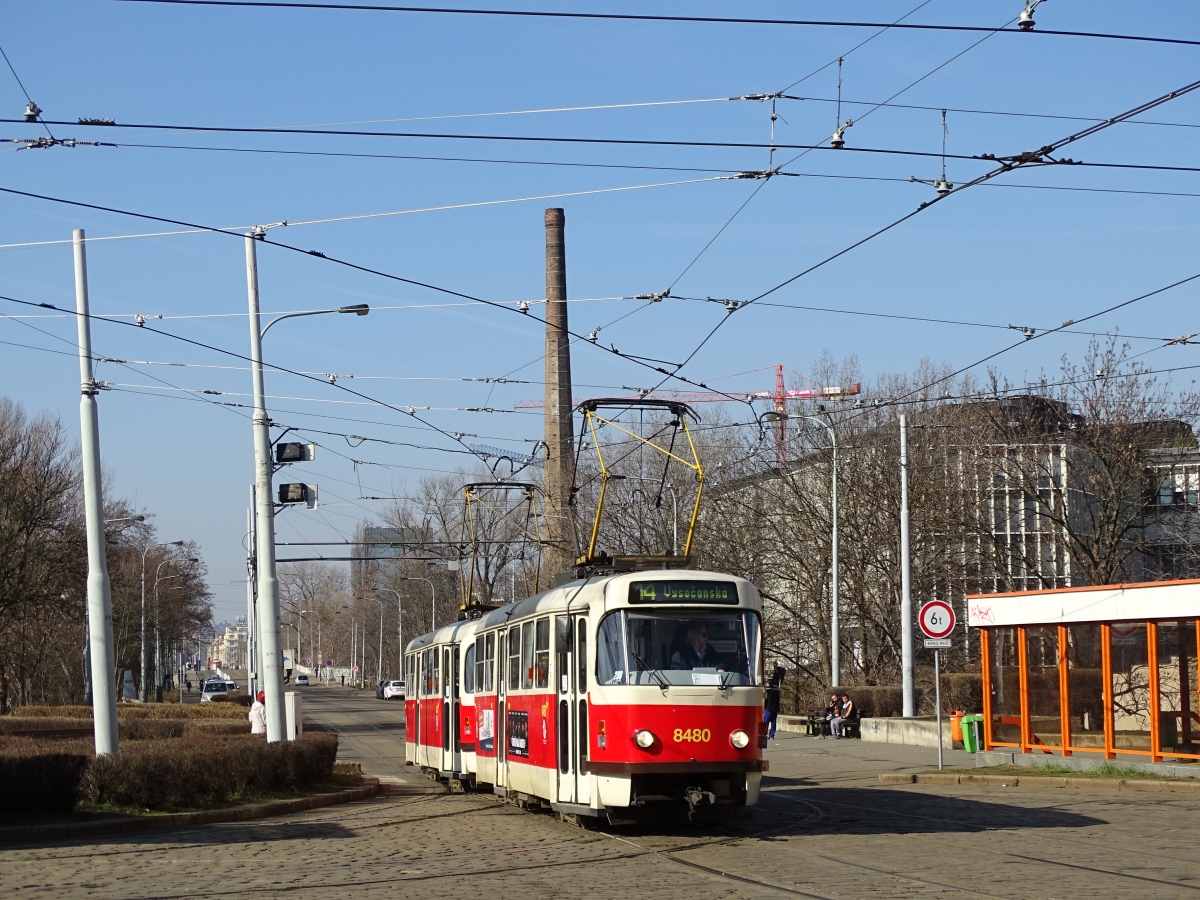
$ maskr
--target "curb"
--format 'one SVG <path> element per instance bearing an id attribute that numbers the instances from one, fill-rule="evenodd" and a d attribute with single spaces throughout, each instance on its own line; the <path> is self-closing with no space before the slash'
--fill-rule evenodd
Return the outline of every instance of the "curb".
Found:
<path id="1" fill-rule="evenodd" d="M 0 830 L 0 844 L 33 842 L 42 840 L 94 835 L 105 835 L 141 831 L 156 831 L 197 825 L 241 821 L 276 816 L 365 799 L 382 793 L 379 779 L 365 778 L 361 787 L 340 791 L 216 810 L 169 814 L 160 816 L 142 816 L 111 820 L 4 828 Z"/>
<path id="2" fill-rule="evenodd" d="M 1084 788 L 1141 792 L 1200 794 L 1200 781 L 1169 781 L 1142 779 L 1093 778 L 1028 775 L 985 775 L 942 773 L 917 774 L 897 773 L 882 773 L 878 777 L 881 784 L 941 784 L 1001 787 Z"/>

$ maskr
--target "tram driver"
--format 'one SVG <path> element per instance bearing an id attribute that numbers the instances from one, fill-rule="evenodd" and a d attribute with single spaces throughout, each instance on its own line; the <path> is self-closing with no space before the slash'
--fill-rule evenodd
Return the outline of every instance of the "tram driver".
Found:
<path id="1" fill-rule="evenodd" d="M 708 625 L 704 622 L 694 621 L 689 623 L 685 641 L 673 655 L 671 661 L 671 668 L 678 669 L 713 668 L 723 672 L 723 666 L 720 655 L 708 642 Z"/>

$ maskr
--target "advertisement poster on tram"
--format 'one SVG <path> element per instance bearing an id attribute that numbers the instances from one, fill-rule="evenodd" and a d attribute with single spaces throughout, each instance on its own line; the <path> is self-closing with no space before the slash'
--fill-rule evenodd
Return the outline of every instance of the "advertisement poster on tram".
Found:
<path id="1" fill-rule="evenodd" d="M 528 713 L 524 711 L 508 710 L 507 715 L 508 755 L 512 757 L 528 758 L 529 754 L 528 731 Z"/>
<path id="2" fill-rule="evenodd" d="M 478 737 L 481 751 L 487 754 L 495 752 L 495 710 L 484 708 L 479 711 Z"/>

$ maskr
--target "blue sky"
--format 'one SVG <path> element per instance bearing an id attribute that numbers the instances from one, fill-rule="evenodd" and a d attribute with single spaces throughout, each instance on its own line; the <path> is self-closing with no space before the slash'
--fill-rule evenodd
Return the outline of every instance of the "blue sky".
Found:
<path id="1" fill-rule="evenodd" d="M 47 0 L 7 8 L 1 44 L 47 120 L 254 127 L 367 123 L 332 127 L 467 134 L 763 142 L 769 137 L 769 104 L 728 101 L 455 119 L 417 117 L 732 97 L 780 90 L 843 54 L 843 98 L 881 102 L 979 40 L 978 33 L 889 31 L 849 54 L 871 32 L 863 29 L 510 19 L 438 15 L 198 8 L 76 0 Z M 723 307 L 690 300 L 602 300 L 671 289 L 684 297 L 750 298 L 910 211 L 934 192 L 906 179 L 938 177 L 939 159 L 814 150 L 785 170 L 809 176 L 772 178 L 693 266 L 680 273 L 761 182 L 722 180 L 303 225 L 273 231 L 276 240 L 508 305 L 543 296 L 543 208 L 566 207 L 571 326 L 584 333 L 638 309 L 599 338 L 638 355 L 680 361 L 725 313 Z M 127 145 L 0 152 L 0 186 L 224 228 L 392 212 L 704 179 L 719 173 L 157 149 L 127 144 L 505 159 L 739 171 L 765 168 L 767 151 L 295 135 L 234 135 L 51 126 L 55 135 Z M 1010 185 L 1200 194 L 1197 174 L 1055 167 L 1013 173 L 953 197 L 769 298 L 771 302 L 1046 328 L 1194 274 L 1200 197 L 1048 190 Z M 371 303 L 369 318 L 318 317 L 285 323 L 267 337 L 266 359 L 304 372 L 382 377 L 343 383 L 396 406 L 510 408 L 540 394 L 542 333 L 538 322 L 267 246 L 259 249 L 263 309 L 279 311 Z M 237 360 L 148 333 L 99 323 L 92 334 L 98 355 L 189 366 L 100 365 L 97 376 L 128 387 L 100 396 L 104 461 L 117 493 L 155 512 L 160 538 L 200 541 L 223 619 L 244 609 L 242 533 L 252 464 L 248 418 L 168 387 L 225 392 L 224 401 L 248 403 L 249 378 Z M 879 108 L 846 132 L 849 146 L 940 152 L 942 107 L 1075 117 L 1109 117 L 1196 79 L 1198 48 L 1004 33 L 984 41 L 895 100 L 933 110 Z M 911 370 L 923 357 L 961 366 L 1013 342 L 1014 332 L 756 306 L 738 312 L 683 372 L 726 389 L 770 389 L 775 362 L 806 373 L 821 354 L 857 355 L 865 375 Z M 96 241 L 88 247 L 93 311 L 165 316 L 151 326 L 243 355 L 248 351 L 243 242 L 224 235 L 197 234 Z M 69 308 L 73 301 L 71 250 L 66 241 L 77 226 L 94 238 L 174 230 L 153 222 L 8 195 L 0 199 L 0 294 Z M 352 449 L 344 438 L 306 433 L 326 445 L 304 479 L 321 484 L 322 509 L 281 516 L 279 540 L 337 540 L 381 505 L 359 497 L 410 492 L 424 472 L 455 470 L 463 457 L 378 444 Z M 32 410 L 51 410 L 77 430 L 77 375 L 71 318 L 0 319 L 2 390 Z M 447 447 L 453 445 L 409 418 L 313 382 L 269 374 L 272 418 L 290 425 Z M 1072 146 L 1065 155 L 1090 162 L 1194 165 L 1200 91 L 1143 117 L 1191 127 L 1122 124 Z M 1198 38 L 1200 10 L 1180 3 L 1146 8 L 1102 0 L 1053 0 L 1037 10 L 1038 27 Z M 920 1 L 828 5 L 792 2 L 529 3 L 519 7 L 895 21 Z M 1009 154 L 1036 148 L 1087 126 L 1083 121 L 949 112 L 949 154 Z M 776 140 L 797 145 L 827 141 L 836 121 L 836 66 L 789 89 L 806 101 L 779 101 Z M 1099 330 L 1167 338 L 1196 331 L 1195 286 L 1186 286 L 1092 323 Z M 481 413 L 437 409 L 421 414 L 447 431 L 481 435 L 478 442 L 518 448 L 541 436 L 538 411 Z M 573 352 L 577 397 L 651 384 L 647 372 L 586 345 Z M 1088 338 L 1056 334 L 1000 357 L 996 367 L 1018 383 L 1081 353 Z M 930 0 L 908 21 L 998 26 L 1018 15 L 1021 3 Z M 1169 346 L 1143 358 L 1154 368 L 1200 363 L 1192 346 Z M 0 113 L 18 119 L 26 100 L 11 75 L 0 69 Z M 986 171 L 984 163 L 950 159 L 947 177 L 958 184 Z M 2 124 L 0 138 L 38 137 L 36 126 Z M 495 386 L 460 379 L 503 376 L 535 382 Z M 843 119 L 872 108 L 845 104 Z M 31 313 L 7 302 L 0 314 Z M 1163 342 L 1135 340 L 1139 352 Z"/>

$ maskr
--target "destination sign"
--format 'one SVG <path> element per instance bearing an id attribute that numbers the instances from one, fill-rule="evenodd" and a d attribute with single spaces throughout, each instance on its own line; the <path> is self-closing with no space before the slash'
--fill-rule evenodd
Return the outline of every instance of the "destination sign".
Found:
<path id="1" fill-rule="evenodd" d="M 629 603 L 634 604 L 708 604 L 737 605 L 739 598 L 736 583 L 728 581 L 690 580 L 657 580 L 632 582 L 629 591 Z"/>

